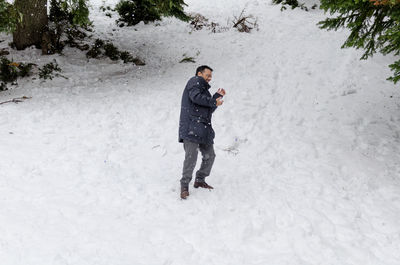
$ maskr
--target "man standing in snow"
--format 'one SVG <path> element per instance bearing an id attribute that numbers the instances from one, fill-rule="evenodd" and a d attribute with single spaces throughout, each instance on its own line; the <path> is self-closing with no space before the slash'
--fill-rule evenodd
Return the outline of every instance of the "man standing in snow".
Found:
<path id="1" fill-rule="evenodd" d="M 212 96 L 209 91 L 210 87 L 209 83 L 212 78 L 212 69 L 208 66 L 204 65 L 197 68 L 195 76 L 189 80 L 184 90 L 181 103 L 181 109 L 179 127 L 179 142 L 183 143 L 185 154 L 182 177 L 180 181 L 181 185 L 181 191 L 180 195 L 182 199 L 186 199 L 189 194 L 189 184 L 192 178 L 193 171 L 197 162 L 198 150 L 202 153 L 202 162 L 200 168 L 196 173 L 194 188 L 205 188 L 212 189 L 214 188 L 205 182 L 205 178 L 209 175 L 214 162 L 215 156 L 213 145 L 213 141 L 215 134 L 211 124 L 212 113 L 216 110 L 217 107 L 223 104 L 222 98 L 225 94 L 225 90 L 221 88 Z"/>

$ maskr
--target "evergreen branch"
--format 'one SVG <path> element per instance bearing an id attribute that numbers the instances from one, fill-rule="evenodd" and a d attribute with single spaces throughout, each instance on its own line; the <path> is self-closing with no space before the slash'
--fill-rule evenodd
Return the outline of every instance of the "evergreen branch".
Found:
<path id="1" fill-rule="evenodd" d="M 395 72 L 394 73 L 393 76 L 392 76 L 386 79 L 395 83 L 393 84 L 396 84 L 400 79 L 400 60 L 399 60 L 397 61 L 396 61 L 392 64 L 389 65 L 390 69 Z"/>
<path id="2" fill-rule="evenodd" d="M 317 23 L 321 29 L 332 30 L 337 30 L 340 28 L 348 28 L 350 33 L 341 48 L 347 48 L 351 47 L 365 50 L 361 59 L 367 59 L 378 51 L 384 54 L 392 53 L 397 56 L 400 55 L 400 2 L 397 0 L 395 2 L 388 0 L 361 0 L 357 1 L 351 0 L 321 0 L 321 4 L 320 8 L 336 17 L 326 19 Z M 388 66 L 395 73 L 388 79 L 395 83 L 400 80 L 400 60 Z"/>

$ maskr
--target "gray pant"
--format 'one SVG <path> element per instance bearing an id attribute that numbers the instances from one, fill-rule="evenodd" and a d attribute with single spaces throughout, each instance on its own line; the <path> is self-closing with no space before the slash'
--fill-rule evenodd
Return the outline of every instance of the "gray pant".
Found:
<path id="1" fill-rule="evenodd" d="M 182 186 L 188 186 L 191 180 L 194 169 L 196 165 L 198 154 L 198 149 L 202 154 L 202 162 L 200 168 L 196 173 L 196 177 L 195 181 L 201 182 L 205 182 L 205 177 L 209 176 L 216 156 L 214 150 L 213 145 L 209 145 L 199 144 L 192 142 L 184 140 L 183 144 L 185 152 L 185 158 L 183 166 L 183 173 L 180 182 Z"/>

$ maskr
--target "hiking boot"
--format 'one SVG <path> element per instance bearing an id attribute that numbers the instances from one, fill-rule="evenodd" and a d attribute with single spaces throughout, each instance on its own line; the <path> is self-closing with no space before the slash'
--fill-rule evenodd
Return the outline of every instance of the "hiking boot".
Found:
<path id="1" fill-rule="evenodd" d="M 209 185 L 205 182 L 201 182 L 195 181 L 194 184 L 194 188 L 198 188 L 200 187 L 202 188 L 213 189 L 213 187 Z"/>
<path id="2" fill-rule="evenodd" d="M 188 187 L 181 187 L 181 191 L 180 195 L 181 199 L 186 199 L 189 195 L 189 191 Z"/>

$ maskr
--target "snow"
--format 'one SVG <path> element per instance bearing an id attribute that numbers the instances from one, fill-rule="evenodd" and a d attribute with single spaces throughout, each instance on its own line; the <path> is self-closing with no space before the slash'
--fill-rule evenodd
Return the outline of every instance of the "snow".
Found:
<path id="1" fill-rule="evenodd" d="M 1 101 L 23 96 L 33 96 L 20 104 L 8 103 L 0 106 L 0 264 L 15 265 L 103 265 L 257 264 L 292 265 L 328 264 L 400 265 L 400 117 L 400 91 L 385 78 L 391 75 L 387 65 L 394 61 L 394 57 L 377 55 L 367 61 L 359 61 L 363 51 L 339 48 L 347 36 L 347 31 L 329 32 L 318 29 L 316 23 L 325 17 L 322 11 L 281 10 L 267 1 L 187 0 L 187 11 L 200 13 L 223 26 L 243 9 L 258 18 L 259 30 L 248 34 L 231 30 L 214 34 L 206 30 L 192 31 L 186 23 L 168 17 L 159 23 L 120 28 L 99 10 L 102 0 L 92 0 L 90 13 L 95 26 L 95 37 L 112 40 L 121 50 L 127 50 L 145 60 L 146 66 L 127 65 L 107 59 L 87 60 L 84 53 L 72 48 L 64 49 L 67 56 L 55 55 L 42 57 L 39 50 L 29 49 L 11 54 L 15 61 L 36 62 L 39 66 L 56 59 L 68 79 L 58 78 L 46 82 L 36 79 L 21 80 L 16 88 L 0 93 Z M 214 68 L 211 92 L 223 87 L 227 92 L 223 105 L 214 114 L 216 161 L 208 182 L 216 188 L 212 192 L 190 188 L 190 195 L 187 201 L 179 200 L 179 183 L 184 155 L 182 145 L 177 142 L 181 94 L 186 82 L 199 64 L 207 64 Z M 196 64 L 179 63 L 184 55 L 195 57 Z M 2 34 L 0 48 L 6 47 L 12 36 Z"/>

